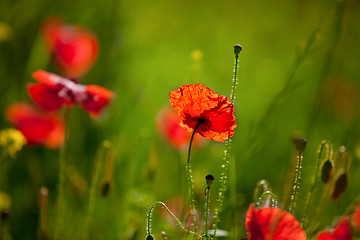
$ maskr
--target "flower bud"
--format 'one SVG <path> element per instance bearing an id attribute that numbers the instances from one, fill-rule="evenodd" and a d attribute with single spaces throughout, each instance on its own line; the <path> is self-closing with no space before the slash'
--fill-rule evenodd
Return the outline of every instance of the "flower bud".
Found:
<path id="1" fill-rule="evenodd" d="M 152 236 L 154 235 L 149 234 L 146 238 L 146 240 L 154 240 L 156 239 Z"/>
<path id="2" fill-rule="evenodd" d="M 242 46 L 240 44 L 236 44 L 235 46 L 234 44 L 234 53 L 237 57 L 242 49 Z"/>
<path id="3" fill-rule="evenodd" d="M 302 154 L 304 151 L 306 147 L 307 140 L 306 139 L 295 136 L 294 138 L 293 136 L 293 142 L 295 146 L 295 147 L 299 154 Z"/>
<path id="4" fill-rule="evenodd" d="M 101 193 L 103 197 L 106 197 L 110 191 L 111 190 L 111 186 L 110 182 L 105 180 L 105 182 L 104 180 L 101 184 Z"/>
<path id="5" fill-rule="evenodd" d="M 210 188 L 210 186 L 212 183 L 214 179 L 214 176 L 210 174 L 205 177 L 206 181 L 206 183 Z"/>
<path id="6" fill-rule="evenodd" d="M 348 174 L 343 169 L 337 176 L 333 185 L 331 192 L 330 191 L 330 196 L 332 200 L 336 200 L 344 193 L 347 188 L 348 184 Z"/>
<path id="7" fill-rule="evenodd" d="M 333 165 L 332 161 L 328 160 L 324 162 L 321 169 L 321 179 L 324 183 L 328 183 L 332 176 L 333 170 Z"/>
<path id="8" fill-rule="evenodd" d="M 1 221 L 2 225 L 3 223 L 4 225 L 11 216 L 12 215 L 10 211 L 8 210 L 2 210 L 0 214 Z"/>

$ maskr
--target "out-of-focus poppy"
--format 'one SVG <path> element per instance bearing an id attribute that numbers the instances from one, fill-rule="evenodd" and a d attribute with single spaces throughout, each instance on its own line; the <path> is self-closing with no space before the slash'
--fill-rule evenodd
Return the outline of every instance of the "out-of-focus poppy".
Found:
<path id="1" fill-rule="evenodd" d="M 285 240 L 289 239 L 304 240 L 306 239 L 306 235 L 304 231 L 295 217 L 291 214 L 285 211 L 278 208 L 269 207 L 265 207 L 258 210 L 251 204 L 247 212 L 245 222 L 246 226 L 246 230 L 249 235 L 248 238 L 250 240 Z"/>
<path id="2" fill-rule="evenodd" d="M 352 240 L 353 238 L 351 233 L 351 229 L 350 224 L 348 217 L 342 217 L 337 225 L 330 231 L 324 231 L 319 234 L 316 238 L 316 240 Z"/>
<path id="3" fill-rule="evenodd" d="M 351 215 L 351 223 L 353 228 L 355 232 L 360 234 L 360 203 L 359 203 L 355 205 L 355 209 L 353 213 Z"/>
<path id="4" fill-rule="evenodd" d="M 43 145 L 49 148 L 54 149 L 58 148 L 62 145 L 64 137 L 64 132 L 65 126 L 63 118 L 56 114 L 49 114 L 41 111 L 37 109 L 31 105 L 26 103 L 19 102 L 11 105 L 6 109 L 5 114 L 7 120 L 16 128 L 21 131 L 24 136 L 29 144 Z"/>
<path id="5" fill-rule="evenodd" d="M 191 209 L 186 203 L 184 199 L 180 197 L 174 197 L 165 201 L 165 203 L 169 210 L 176 216 L 180 219 L 181 219 L 183 224 L 187 228 L 191 227 L 191 224 L 193 224 L 193 216 L 191 213 Z M 160 207 L 162 208 L 158 208 L 158 213 L 160 218 L 162 219 L 166 219 L 166 220 L 172 227 L 177 228 L 177 224 L 173 217 L 164 209 L 166 208 Z"/>
<path id="6" fill-rule="evenodd" d="M 65 104 L 70 106 L 76 103 L 86 110 L 93 117 L 98 116 L 101 112 L 110 102 L 114 95 L 111 91 L 96 85 L 84 85 L 78 84 L 70 80 L 48 72 L 41 70 L 39 70 L 33 73 L 33 77 L 41 83 L 37 84 L 32 83 L 28 85 L 28 90 L 31 97 L 40 107 L 46 111 L 54 111 L 59 109 Z"/>
<path id="7" fill-rule="evenodd" d="M 51 17 L 44 21 L 41 32 L 47 48 L 64 76 L 71 79 L 77 79 L 86 73 L 94 63 L 96 60 L 98 55 L 99 47 L 98 41 L 95 35 L 90 31 L 82 27 L 74 25 L 65 25 L 59 17 Z"/>
<path id="8" fill-rule="evenodd" d="M 190 85 L 183 85 L 177 90 L 173 90 L 170 94 L 170 102 L 174 109 L 178 114 L 182 120 L 181 125 L 187 129 L 193 130 L 197 127 L 196 132 L 205 137 L 214 140 L 223 142 L 234 134 L 236 126 L 234 112 L 234 108 L 229 98 L 223 96 L 219 96 L 219 94 L 201 84 L 194 84 Z"/>
<path id="9" fill-rule="evenodd" d="M 191 136 L 191 132 L 187 130 L 180 126 L 181 120 L 177 113 L 169 107 L 165 107 L 159 111 L 156 117 L 156 123 L 158 131 L 165 141 L 170 143 L 173 147 L 179 150 L 184 150 L 188 147 Z M 206 139 L 203 138 L 196 134 L 193 140 L 193 147 L 200 147 L 206 143 Z"/>

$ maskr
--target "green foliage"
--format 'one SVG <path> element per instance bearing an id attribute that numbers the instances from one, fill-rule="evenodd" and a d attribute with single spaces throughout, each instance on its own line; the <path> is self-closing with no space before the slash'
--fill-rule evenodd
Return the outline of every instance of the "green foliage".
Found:
<path id="1" fill-rule="evenodd" d="M 239 67 L 235 109 L 237 127 L 232 141 L 229 162 L 228 190 L 225 194 L 223 211 L 220 216 L 219 230 L 228 231 L 231 239 L 238 239 L 246 235 L 244 227 L 244 214 L 252 201 L 258 180 L 267 179 L 271 184 L 271 189 L 264 189 L 255 195 L 266 201 L 265 193 L 271 190 L 272 201 L 277 196 L 278 206 L 286 210 L 294 177 L 295 162 L 291 137 L 296 130 L 308 140 L 303 157 L 301 186 L 297 193 L 297 207 L 294 214 L 299 220 L 306 209 L 306 195 L 312 188 L 314 176 L 319 177 L 330 156 L 321 156 L 317 164 L 318 144 L 326 138 L 335 146 L 346 146 L 347 152 L 352 158 L 351 166 L 342 161 L 341 170 L 346 173 L 346 189 L 336 201 L 330 200 L 330 185 L 316 180 L 309 213 L 322 211 L 320 217 L 309 214 L 309 230 L 314 234 L 334 222 L 335 217 L 343 215 L 351 205 L 360 200 L 360 134 L 360 70 L 359 66 L 360 46 L 360 4 L 356 1 L 235 1 L 117 1 L 113 0 L 91 1 L 1 0 L 0 5 L 0 113 L 15 101 L 31 101 L 27 94 L 26 85 L 33 81 L 30 74 L 38 69 L 57 72 L 46 53 L 39 31 L 42 21 L 52 15 L 61 15 L 66 23 L 83 25 L 97 34 L 100 44 L 100 55 L 95 65 L 81 82 L 85 84 L 98 84 L 116 92 L 116 97 L 100 118 L 95 121 L 77 107 L 72 108 L 69 119 L 69 137 L 65 157 L 66 166 L 73 170 L 64 171 L 63 208 L 63 239 L 162 239 L 161 231 L 165 231 L 169 239 L 184 239 L 184 232 L 162 214 L 154 210 L 151 236 L 146 231 L 146 223 L 149 207 L 156 201 L 165 202 L 187 230 L 188 183 L 185 171 L 186 153 L 175 149 L 158 135 L 155 122 L 157 112 L 164 106 L 169 106 L 168 96 L 170 91 L 188 83 L 202 83 L 223 95 L 230 93 L 233 75 L 234 44 L 240 43 L 243 48 L 239 56 Z M 0 158 L 0 192 L 6 192 L 11 198 L 11 215 L 7 222 L 7 239 L 48 239 L 41 232 L 38 196 L 41 187 L 46 186 L 49 191 L 47 210 L 47 221 L 51 239 L 56 228 L 59 163 L 59 152 L 43 147 L 25 147 L 12 158 Z M 221 171 L 225 147 L 222 143 L 209 142 L 205 147 L 192 150 L 191 158 L 194 200 L 201 216 L 204 211 L 204 176 L 210 173 L 215 177 L 211 190 L 209 223 L 212 227 Z M 106 157 L 96 158 L 97 151 L 106 139 L 110 139 L 113 163 L 111 180 L 106 176 Z M 175 198 L 183 199 L 184 203 L 171 208 L 168 203 Z M 11 127 L 2 116 L 0 122 L 1 130 Z M 105 195 L 102 180 L 109 181 L 110 187 Z"/>

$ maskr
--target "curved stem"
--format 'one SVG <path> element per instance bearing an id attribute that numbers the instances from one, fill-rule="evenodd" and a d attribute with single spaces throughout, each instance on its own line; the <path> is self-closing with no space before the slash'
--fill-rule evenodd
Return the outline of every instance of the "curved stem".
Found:
<path id="1" fill-rule="evenodd" d="M 261 197 L 259 199 L 259 205 L 258 203 L 257 209 L 260 209 L 261 205 L 267 200 L 267 196 L 270 195 L 271 195 L 273 204 L 272 203 L 272 207 L 277 207 L 278 202 L 277 197 L 274 193 L 270 191 L 265 191 L 267 192 L 262 193 Z"/>
<path id="2" fill-rule="evenodd" d="M 196 219 L 195 214 L 196 212 L 194 204 L 193 195 L 193 190 L 192 183 L 193 181 L 191 173 L 190 160 L 191 149 L 194 136 L 196 132 L 196 131 L 202 122 L 201 120 L 198 120 L 198 122 L 192 133 L 189 145 L 187 160 L 187 167 L 186 165 L 187 171 L 189 184 L 190 192 L 190 198 L 191 214 L 195 215 L 194 216 L 194 223 L 196 229 Z"/>
<path id="3" fill-rule="evenodd" d="M 152 212 L 154 208 L 158 205 L 162 205 L 170 215 L 173 219 L 174 218 L 177 223 L 184 232 L 195 235 L 196 236 L 199 238 L 201 238 L 201 235 L 189 230 L 184 227 L 180 221 L 169 209 L 166 205 L 166 204 L 160 201 L 156 202 L 150 207 L 148 215 L 147 224 L 147 232 L 149 236 L 151 233 L 151 222 Z"/>

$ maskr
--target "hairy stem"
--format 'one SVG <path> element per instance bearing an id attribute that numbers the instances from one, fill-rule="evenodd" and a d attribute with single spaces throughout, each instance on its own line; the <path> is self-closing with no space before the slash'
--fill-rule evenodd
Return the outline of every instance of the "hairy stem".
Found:
<path id="1" fill-rule="evenodd" d="M 214 230 L 214 237 L 216 237 L 217 227 L 218 229 L 218 223 L 220 222 L 219 215 L 222 211 L 223 209 L 224 195 L 227 189 L 227 180 L 229 164 L 230 152 L 231 147 L 230 130 L 226 142 L 226 149 L 224 152 L 224 162 L 221 167 L 222 167 L 222 170 L 220 178 L 220 183 L 218 199 L 217 198 L 218 206 L 216 210 L 215 209 L 215 214 L 214 219 L 215 217 Z M 231 93 L 230 100 L 234 106 L 235 98 L 235 94 L 236 86 L 238 82 L 238 78 L 237 74 L 238 68 L 238 54 L 235 54 L 234 74 L 233 79 L 233 83 Z M 235 169 L 231 169 L 234 176 L 236 175 L 236 173 Z"/>
<path id="2" fill-rule="evenodd" d="M 160 201 L 153 203 L 149 210 L 148 214 L 147 225 L 147 232 L 149 236 L 151 233 L 152 214 L 152 213 L 154 209 L 157 205 L 162 205 L 170 215 L 177 223 L 182 230 L 187 233 L 192 234 L 196 236 L 198 237 L 196 238 L 201 238 L 201 235 L 196 233 L 196 232 L 191 231 L 185 228 L 180 221 L 169 209 L 166 205 L 166 204 Z"/>
<path id="3" fill-rule="evenodd" d="M 205 191 L 206 196 L 205 209 L 205 235 L 208 236 L 208 223 L 209 209 L 210 193 L 210 186 L 208 186 Z"/>
<path id="4" fill-rule="evenodd" d="M 292 215 L 294 211 L 296 206 L 296 197 L 297 191 L 300 187 L 301 172 L 303 155 L 301 154 L 303 153 L 299 153 L 297 157 L 297 162 L 296 171 L 293 188 L 292 190 L 290 208 L 289 206 L 289 211 Z"/>

